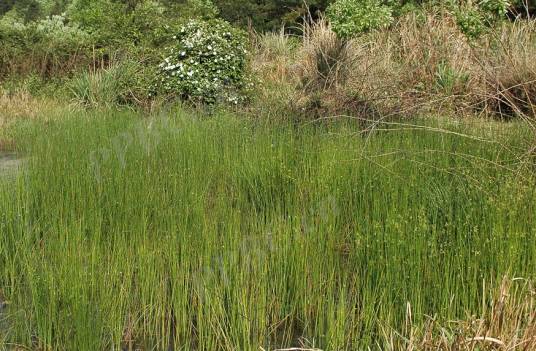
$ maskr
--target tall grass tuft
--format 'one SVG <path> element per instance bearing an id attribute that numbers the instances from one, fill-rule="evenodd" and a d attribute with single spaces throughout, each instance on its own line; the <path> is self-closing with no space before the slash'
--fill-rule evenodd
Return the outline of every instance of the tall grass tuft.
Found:
<path id="1" fill-rule="evenodd" d="M 298 54 L 297 66 L 298 70 L 295 96 L 292 100 L 293 110 L 307 118 L 338 114 L 350 113 L 372 119 L 377 115 L 375 108 L 376 104 L 375 98 L 378 92 L 370 81 L 371 71 L 379 72 L 368 60 L 371 47 L 366 43 L 356 40 L 349 40 L 338 38 L 326 20 L 322 18 L 315 22 L 308 22 L 303 25 L 303 42 Z"/>
<path id="2" fill-rule="evenodd" d="M 250 68 L 257 81 L 257 87 L 254 101 L 250 109 L 254 110 L 256 115 L 270 116 L 271 119 L 275 119 L 288 118 L 291 103 L 295 96 L 296 77 L 298 72 L 297 53 L 298 49 L 301 45 L 299 39 L 295 36 L 290 35 L 285 32 L 285 27 L 279 31 L 253 35 L 253 43 L 254 53 L 251 60 Z"/>
<path id="3" fill-rule="evenodd" d="M 348 78 L 351 61 L 351 57 L 349 51 L 349 42 L 345 40 L 338 38 L 325 19 L 321 19 L 315 22 L 303 24 L 303 30 L 302 67 L 303 71 L 302 82 L 304 91 L 313 91 L 335 89 L 344 84 Z"/>
<path id="4" fill-rule="evenodd" d="M 113 57 L 108 64 L 102 64 L 103 67 L 96 67 L 87 71 L 81 71 L 67 83 L 75 103 L 85 107 L 110 107 L 125 106 L 146 108 L 150 108 L 152 103 L 151 90 L 154 89 L 155 76 L 153 67 L 148 67 L 141 62 L 127 57 L 119 58 Z"/>

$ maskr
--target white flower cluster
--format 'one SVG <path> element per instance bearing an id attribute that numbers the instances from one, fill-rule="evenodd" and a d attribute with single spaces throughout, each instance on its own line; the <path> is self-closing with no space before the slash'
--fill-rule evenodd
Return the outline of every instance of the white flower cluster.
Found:
<path id="1" fill-rule="evenodd" d="M 226 22 L 219 20 L 204 21 L 192 20 L 182 27 L 177 35 L 172 38 L 177 42 L 173 47 L 169 49 L 169 54 L 159 66 L 161 74 L 161 84 L 165 91 L 176 94 L 183 98 L 199 100 L 205 103 L 213 103 L 223 100 L 230 103 L 238 104 L 240 100 L 240 90 L 245 86 L 246 46 L 246 37 L 243 32 L 232 27 Z"/>

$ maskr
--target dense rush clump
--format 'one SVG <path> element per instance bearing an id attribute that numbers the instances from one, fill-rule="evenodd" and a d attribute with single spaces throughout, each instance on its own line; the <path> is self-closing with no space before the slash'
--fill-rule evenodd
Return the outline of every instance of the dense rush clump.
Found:
<path id="1" fill-rule="evenodd" d="M 226 22 L 221 20 L 213 20 L 207 21 L 193 20 L 181 27 L 177 35 L 173 37 L 175 44 L 169 48 L 169 54 L 160 65 L 161 85 L 165 91 L 186 100 L 192 100 L 205 103 L 226 102 L 238 104 L 243 98 L 243 91 L 247 84 L 245 74 L 247 52 L 246 47 L 247 41 L 245 33 L 241 30 L 234 28 Z"/>
<path id="2" fill-rule="evenodd" d="M 209 118 L 193 118 L 192 112 L 178 109 L 149 117 L 129 111 L 106 110 L 80 111 L 70 109 L 60 113 L 45 113 L 13 132 L 25 161 L 20 172 L 9 179 L 0 175 L 0 345 L 16 345 L 29 350 L 269 350 L 298 348 L 312 350 L 489 350 L 487 336 L 506 344 L 502 350 L 536 349 L 533 282 L 536 277 L 536 182 L 519 161 L 524 146 L 532 137 L 524 124 L 486 121 L 436 119 L 377 122 L 375 129 L 362 138 L 358 124 L 342 117 L 329 124 L 263 123 L 218 111 Z"/>

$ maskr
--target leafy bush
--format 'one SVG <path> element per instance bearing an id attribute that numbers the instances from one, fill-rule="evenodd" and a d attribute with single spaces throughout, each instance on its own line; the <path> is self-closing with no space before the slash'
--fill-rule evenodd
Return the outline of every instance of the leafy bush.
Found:
<path id="1" fill-rule="evenodd" d="M 76 25 L 69 23 L 64 16 L 55 15 L 35 22 L 24 23 L 22 19 L 15 17 L 4 17 L 0 22 L 0 75 L 38 73 L 44 76 L 52 76 L 61 70 L 69 70 L 80 62 L 86 60 L 91 47 L 90 36 Z M 80 53 L 85 50 L 86 54 Z"/>
<path id="2" fill-rule="evenodd" d="M 473 39 L 477 38 L 482 35 L 485 31 L 500 19 L 505 17 L 510 6 L 509 0 L 480 0 L 479 2 L 473 3 L 471 2 L 460 5 L 454 5 L 454 11 L 457 23 L 461 30 L 468 38 Z"/>
<path id="3" fill-rule="evenodd" d="M 185 25 L 181 27 L 178 34 L 174 36 L 175 44 L 168 49 L 168 55 L 160 65 L 161 86 L 165 92 L 175 95 L 187 100 L 192 100 L 204 103 L 214 103 L 220 101 L 238 104 L 244 97 L 243 93 L 248 85 L 245 72 L 247 52 L 246 48 L 247 42 L 246 34 L 241 30 L 234 28 L 226 22 L 221 20 L 202 21 L 198 20 L 191 20 Z"/>
<path id="4" fill-rule="evenodd" d="M 219 9 L 215 6 L 211 0 L 188 0 L 184 9 L 188 12 L 186 17 L 195 18 L 201 18 L 207 20 L 212 19 L 217 17 L 219 13 Z"/>
<path id="5" fill-rule="evenodd" d="M 133 1 L 131 5 L 126 2 L 110 0 L 75 0 L 68 8 L 67 15 L 73 22 L 78 24 L 91 35 L 94 42 L 97 47 L 109 46 L 119 47 L 117 46 L 125 47 L 131 45 L 137 46 L 144 45 L 150 45 L 162 36 L 164 29 L 171 21 L 165 17 L 165 7 L 156 1 Z"/>
<path id="6" fill-rule="evenodd" d="M 329 6 L 327 10 L 327 15 L 333 30 L 340 38 L 351 38 L 368 31 L 388 26 L 392 22 L 393 18 L 391 7 L 384 5 L 378 0 L 337 0 Z"/>

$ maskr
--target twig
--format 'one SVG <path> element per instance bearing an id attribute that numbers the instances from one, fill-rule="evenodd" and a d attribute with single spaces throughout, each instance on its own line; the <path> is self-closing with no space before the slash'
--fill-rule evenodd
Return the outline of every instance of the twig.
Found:
<path id="1" fill-rule="evenodd" d="M 481 342 L 488 342 L 493 343 L 500 346 L 505 346 L 504 342 L 498 339 L 490 337 L 472 337 L 474 338 L 466 339 L 466 343 Z"/>

